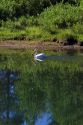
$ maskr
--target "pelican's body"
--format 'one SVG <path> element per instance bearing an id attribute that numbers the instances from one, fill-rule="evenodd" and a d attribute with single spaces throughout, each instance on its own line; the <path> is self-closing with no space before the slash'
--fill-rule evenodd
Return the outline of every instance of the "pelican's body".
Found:
<path id="1" fill-rule="evenodd" d="M 37 54 L 36 52 L 34 55 L 34 59 L 38 61 L 44 61 L 45 60 L 47 56 L 43 53 Z"/>

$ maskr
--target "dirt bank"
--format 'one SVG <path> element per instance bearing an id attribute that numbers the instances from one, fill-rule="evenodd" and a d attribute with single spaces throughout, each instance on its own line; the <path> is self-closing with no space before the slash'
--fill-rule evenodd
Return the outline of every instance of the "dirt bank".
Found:
<path id="1" fill-rule="evenodd" d="M 55 42 L 51 42 L 47 41 L 49 42 L 45 42 L 41 41 L 43 42 L 39 41 L 19 41 L 15 40 L 17 41 L 13 40 L 15 41 L 0 41 L 0 48 L 16 49 L 32 49 L 32 50 L 36 48 L 36 49 L 45 50 L 52 50 L 57 51 L 72 50 L 83 50 L 83 46 L 75 45 L 66 45 L 58 44 Z"/>

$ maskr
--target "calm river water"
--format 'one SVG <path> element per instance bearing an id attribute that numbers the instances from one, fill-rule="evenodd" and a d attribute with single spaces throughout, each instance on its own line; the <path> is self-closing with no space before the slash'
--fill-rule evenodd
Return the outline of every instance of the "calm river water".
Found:
<path id="1" fill-rule="evenodd" d="M 18 50 L 20 51 L 8 51 L 0 52 L 0 125 L 83 125 L 83 53 L 72 53 L 68 52 L 62 53 L 49 52 L 45 52 L 48 58 L 42 62 L 35 62 L 33 56 L 33 52 L 31 51 L 22 51 Z"/>

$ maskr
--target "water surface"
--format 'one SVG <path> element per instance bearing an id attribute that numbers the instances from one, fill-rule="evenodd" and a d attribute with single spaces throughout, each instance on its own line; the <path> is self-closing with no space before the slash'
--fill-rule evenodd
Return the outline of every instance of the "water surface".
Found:
<path id="1" fill-rule="evenodd" d="M 19 51 L 17 52 L 5 52 L 0 54 L 0 125 L 83 125 L 83 55 L 82 53 L 74 54 L 67 53 L 63 53 L 45 52 L 48 57 L 51 57 L 43 62 L 39 62 L 35 63 L 33 57 L 32 52 L 23 51 Z"/>

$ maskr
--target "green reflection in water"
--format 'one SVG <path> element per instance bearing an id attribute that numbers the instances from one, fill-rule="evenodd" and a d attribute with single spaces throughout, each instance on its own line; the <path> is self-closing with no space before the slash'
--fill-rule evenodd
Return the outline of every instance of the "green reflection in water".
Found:
<path id="1" fill-rule="evenodd" d="M 18 70 L 20 73 L 20 77 L 21 79 L 15 84 L 16 88 L 16 92 L 18 96 L 20 99 L 20 110 L 27 110 L 26 117 L 29 124 L 30 125 L 34 125 L 34 124 L 36 120 L 36 116 L 42 116 L 40 115 L 44 112 L 50 112 L 55 120 L 57 125 L 83 125 L 83 77 L 83 66 L 82 68 L 83 62 L 83 58 L 79 57 L 79 61 L 78 59 L 74 61 L 69 61 L 63 60 L 65 61 L 57 60 L 46 60 L 45 62 L 37 63 L 37 65 L 34 64 L 33 59 L 32 52 L 15 52 L 10 53 L 5 53 L 0 55 L 0 68 L 4 68 L 7 67 L 14 70 Z M 52 125 L 55 125 L 55 123 L 52 123 Z M 51 54 L 55 55 L 54 53 Z"/>

